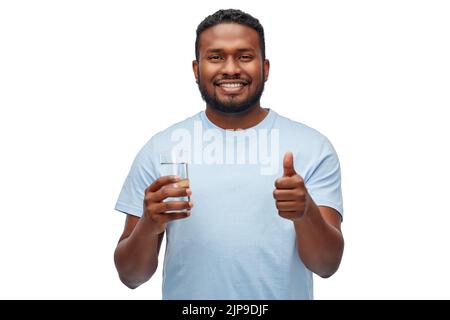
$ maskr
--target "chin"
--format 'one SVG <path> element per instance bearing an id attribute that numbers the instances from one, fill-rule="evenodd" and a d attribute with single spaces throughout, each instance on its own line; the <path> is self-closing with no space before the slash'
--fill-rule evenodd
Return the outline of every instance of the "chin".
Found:
<path id="1" fill-rule="evenodd" d="M 219 111 L 223 113 L 234 114 L 238 114 L 246 112 L 247 110 L 251 108 L 252 107 L 248 105 L 244 105 L 230 106 L 223 105 L 221 106 L 213 106 L 214 109 Z"/>

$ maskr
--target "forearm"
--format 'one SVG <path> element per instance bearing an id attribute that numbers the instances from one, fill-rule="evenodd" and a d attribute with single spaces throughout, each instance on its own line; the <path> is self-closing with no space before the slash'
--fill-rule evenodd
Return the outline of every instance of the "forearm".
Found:
<path id="1" fill-rule="evenodd" d="M 303 216 L 294 222 L 296 234 L 299 255 L 306 267 L 315 273 L 322 277 L 329 277 L 337 271 L 342 257 L 344 245 L 344 240 L 342 234 L 338 229 L 326 222 L 322 216 L 318 207 L 309 196 L 308 206 Z"/>
<path id="2" fill-rule="evenodd" d="M 133 289 L 145 282 L 149 280 L 156 270 L 158 263 L 158 235 L 153 235 L 148 232 L 149 229 L 144 225 L 148 223 L 145 218 L 141 218 L 130 236 L 119 242 L 114 254 L 115 262 L 121 281 L 128 287 Z"/>

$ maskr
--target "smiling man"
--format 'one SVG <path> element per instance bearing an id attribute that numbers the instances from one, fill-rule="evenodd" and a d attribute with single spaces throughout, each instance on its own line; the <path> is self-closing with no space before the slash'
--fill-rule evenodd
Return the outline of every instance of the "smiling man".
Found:
<path id="1" fill-rule="evenodd" d="M 194 76 L 206 105 L 205 110 L 154 135 L 138 153 L 117 201 L 116 210 L 127 214 L 124 230 L 116 249 L 114 257 L 120 280 L 130 288 L 135 288 L 151 278 L 158 266 L 158 257 L 164 234 L 167 234 L 163 279 L 163 299 L 313 299 L 312 273 L 327 278 L 338 269 L 343 252 L 344 242 L 340 226 L 343 213 L 339 160 L 329 140 L 314 129 L 279 115 L 273 109 L 261 107 L 260 101 L 269 73 L 270 65 L 265 56 L 265 44 L 263 28 L 257 19 L 239 10 L 219 10 L 198 25 L 193 66 Z M 181 181 L 180 177 L 163 175 L 159 155 L 169 149 L 175 155 L 182 154 L 189 167 L 189 179 Z M 276 159 L 274 170 L 264 171 L 265 159 Z M 206 129 L 199 144 L 193 138 L 202 129 Z"/>
<path id="2" fill-rule="evenodd" d="M 194 74 L 197 80 L 202 97 L 210 107 L 227 115 L 244 113 L 259 103 L 269 71 L 269 63 L 261 50 L 260 38 L 256 30 L 248 26 L 232 23 L 222 23 L 205 29 L 197 39 L 196 48 L 196 59 L 193 63 Z M 260 118 L 258 122 L 265 117 L 266 112 L 260 108 L 252 108 L 259 113 Z M 201 24 L 200 28 L 207 27 Z"/>

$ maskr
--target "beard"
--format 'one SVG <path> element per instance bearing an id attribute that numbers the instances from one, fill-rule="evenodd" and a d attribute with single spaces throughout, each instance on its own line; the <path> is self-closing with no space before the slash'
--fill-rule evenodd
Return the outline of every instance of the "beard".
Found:
<path id="1" fill-rule="evenodd" d="M 235 97 L 231 97 L 231 99 L 227 101 L 221 101 L 217 98 L 215 94 L 212 95 L 207 92 L 206 88 L 203 84 L 200 77 L 198 79 L 198 86 L 203 100 L 210 106 L 214 109 L 220 112 L 230 114 L 237 114 L 245 112 L 257 103 L 258 103 L 261 97 L 264 90 L 264 80 L 261 81 L 258 85 L 255 92 L 243 101 L 235 101 Z M 264 79 L 264 74 L 262 78 Z"/>

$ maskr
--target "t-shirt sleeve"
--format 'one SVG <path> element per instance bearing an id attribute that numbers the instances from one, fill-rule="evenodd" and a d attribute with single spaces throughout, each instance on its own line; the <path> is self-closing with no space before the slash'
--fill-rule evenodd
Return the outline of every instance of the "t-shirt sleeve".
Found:
<path id="1" fill-rule="evenodd" d="M 341 173 L 339 160 L 335 150 L 329 140 L 325 138 L 324 142 L 321 149 L 319 158 L 314 169 L 308 179 L 305 179 L 305 184 L 309 193 L 316 204 L 317 205 L 328 206 L 338 211 L 342 220 L 343 214 L 343 203 L 341 185 Z"/>
<path id="2" fill-rule="evenodd" d="M 158 175 L 155 169 L 154 158 L 155 154 L 152 147 L 151 142 L 148 142 L 138 153 L 134 160 L 128 175 L 124 183 L 115 206 L 115 210 L 140 217 L 143 212 L 143 204 L 145 189 L 157 179 Z"/>

